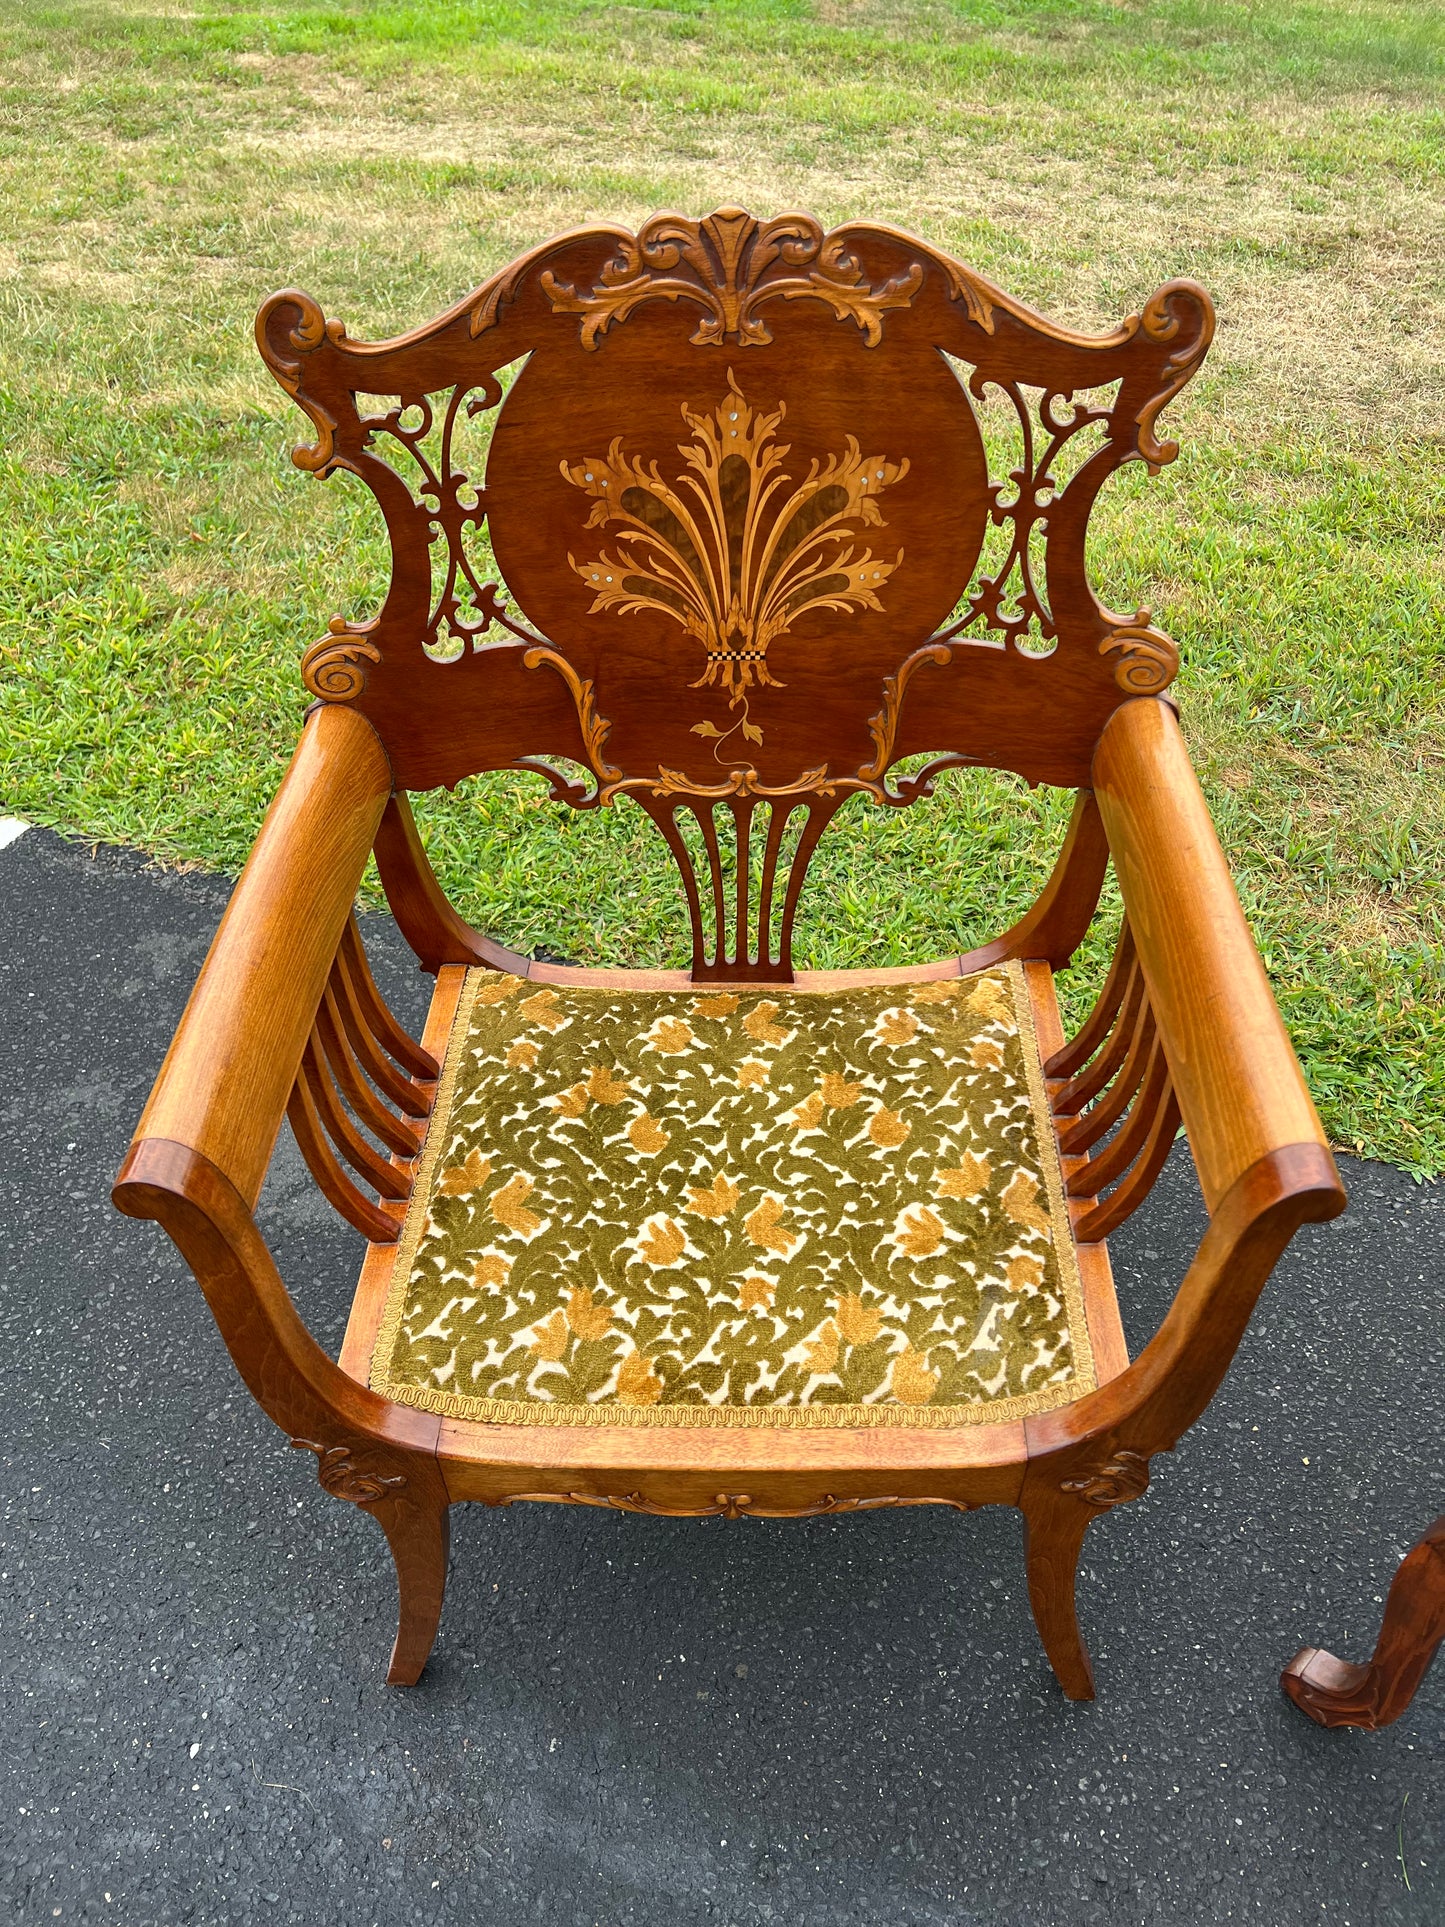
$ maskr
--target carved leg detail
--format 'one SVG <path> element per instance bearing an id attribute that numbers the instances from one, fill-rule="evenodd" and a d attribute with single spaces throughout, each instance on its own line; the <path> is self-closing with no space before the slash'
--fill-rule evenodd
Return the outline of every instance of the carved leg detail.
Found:
<path id="1" fill-rule="evenodd" d="M 1062 1478 L 1057 1464 L 1042 1459 L 1031 1473 L 1019 1502 L 1025 1517 L 1025 1554 L 1031 1605 L 1044 1649 L 1067 1697 L 1078 1701 L 1094 1698 L 1092 1665 L 1078 1628 L 1075 1606 L 1075 1581 L 1084 1535 L 1093 1516 L 1142 1495 L 1149 1483 L 1149 1457 L 1131 1448 L 1099 1445 L 1097 1455 L 1074 1461 L 1075 1476 Z"/>
<path id="2" fill-rule="evenodd" d="M 1072 1700 L 1093 1700 L 1094 1688 L 1092 1665 L 1078 1626 L 1075 1601 L 1075 1581 L 1084 1536 L 1095 1509 L 1075 1498 L 1035 1490 L 1024 1502 L 1026 1567 L 1031 1608 L 1046 1655 L 1066 1696 Z"/>
<path id="3" fill-rule="evenodd" d="M 1303 1648 L 1280 1674 L 1282 1691 L 1309 1717 L 1325 1727 L 1354 1726 L 1373 1730 L 1391 1723 L 1405 1711 L 1445 1637 L 1445 1517 L 1441 1515 L 1401 1563 L 1389 1591 L 1378 1641 L 1370 1665 L 1354 1665 L 1318 1648 Z"/>
<path id="4" fill-rule="evenodd" d="M 449 1507 L 444 1503 L 397 1499 L 370 1507 L 386 1533 L 396 1569 L 399 1599 L 398 1628 L 387 1675 L 388 1685 L 415 1686 L 423 1672 L 435 1640 L 443 1604 L 448 1566 L 450 1535 Z"/>

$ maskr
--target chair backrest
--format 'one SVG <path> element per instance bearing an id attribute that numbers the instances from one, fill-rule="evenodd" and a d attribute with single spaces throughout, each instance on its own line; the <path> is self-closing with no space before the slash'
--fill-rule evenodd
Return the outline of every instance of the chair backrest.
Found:
<path id="1" fill-rule="evenodd" d="M 489 768 L 539 769 L 562 801 L 587 809 L 629 793 L 657 823 L 679 863 L 693 924 L 693 976 L 786 982 L 796 901 L 817 838 L 851 794 L 898 806 L 928 794 L 941 768 L 976 763 L 1057 785 L 1087 785 L 1094 743 L 1118 702 L 1168 686 L 1178 653 L 1143 610 L 1123 616 L 1102 606 L 1086 578 L 1086 524 L 1103 482 L 1122 462 L 1168 463 L 1178 447 L 1155 436 L 1157 414 L 1200 364 L 1214 329 L 1209 297 L 1192 281 L 1170 281 L 1112 333 L 1093 338 L 1054 326 L 930 245 L 888 227 L 856 222 L 828 233 L 802 214 L 762 221 L 730 207 L 699 221 L 661 214 L 638 231 L 592 226 L 537 247 L 434 322 L 392 342 L 355 343 L 302 292 L 273 295 L 256 320 L 261 355 L 318 431 L 294 460 L 319 475 L 350 469 L 376 494 L 391 540 L 393 575 L 383 608 L 372 620 L 335 619 L 302 663 L 312 693 L 362 710 L 382 735 L 400 786 L 427 789 Z M 992 478 L 981 419 L 1003 405 L 1018 465 Z M 888 780 L 894 763 L 927 754 L 926 766 Z"/>

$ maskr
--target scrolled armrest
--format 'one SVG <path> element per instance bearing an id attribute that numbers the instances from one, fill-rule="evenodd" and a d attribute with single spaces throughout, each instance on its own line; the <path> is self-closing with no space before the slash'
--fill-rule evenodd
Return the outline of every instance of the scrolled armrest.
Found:
<path id="1" fill-rule="evenodd" d="M 1311 1168 L 1335 1172 L 1328 1145 L 1246 922 L 1172 706 L 1153 698 L 1131 701 L 1115 711 L 1100 738 L 1093 766 L 1094 788 L 1143 973 L 1206 1202 L 1213 1213 L 1240 1178 L 1262 1159 L 1296 1144 L 1317 1147 L 1325 1156 Z M 1345 1201 L 1336 1173 L 1333 1191 L 1325 1184 L 1305 1216 L 1334 1217 Z"/>
<path id="2" fill-rule="evenodd" d="M 390 765 L 375 731 L 362 716 L 341 706 L 323 706 L 312 714 L 224 915 L 137 1128 L 132 1148 L 155 1138 L 188 1147 L 217 1167 L 247 1204 L 255 1204 L 307 1038 L 391 787 Z M 124 1190 L 127 1159 L 116 1192 Z"/>

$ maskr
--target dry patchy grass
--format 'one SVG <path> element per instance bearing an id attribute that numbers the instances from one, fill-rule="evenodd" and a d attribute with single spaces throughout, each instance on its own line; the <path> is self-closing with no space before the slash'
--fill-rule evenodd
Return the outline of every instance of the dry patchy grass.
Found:
<path id="1" fill-rule="evenodd" d="M 255 358 L 248 318 L 272 287 L 300 282 L 360 335 L 412 326 L 547 232 L 595 217 L 635 223 L 661 206 L 807 206 L 829 221 L 867 214 L 916 228 L 1074 326 L 1108 326 L 1170 274 L 1196 274 L 1216 295 L 1222 326 L 1207 369 L 1170 417 L 1185 454 L 1155 485 L 1123 476 L 1103 506 L 1094 565 L 1115 606 L 1148 603 L 1182 640 L 1184 715 L 1249 911 L 1331 1129 L 1342 1142 L 1431 1171 L 1445 1164 L 1442 884 L 1441 420 L 1445 420 L 1445 214 L 1439 93 L 1445 26 L 1429 5 L 1121 0 L 765 1 L 659 6 L 320 3 L 18 5 L 0 5 L 0 494 L 0 807 L 184 861 L 239 864 L 298 726 L 297 654 L 333 611 L 373 607 L 386 570 L 373 510 L 341 481 L 317 490 L 284 460 L 299 425 Z M 893 958 L 970 941 L 1038 886 L 1066 799 L 975 776 L 904 818 L 861 811 L 820 859 L 801 942 L 816 962 Z M 540 800 L 531 779 L 495 777 L 424 805 L 435 858 L 466 908 L 511 938 L 580 957 L 676 958 L 682 931 L 665 857 L 634 810 L 580 823 Z M 559 857 L 572 880 L 565 903 L 544 886 Z"/>

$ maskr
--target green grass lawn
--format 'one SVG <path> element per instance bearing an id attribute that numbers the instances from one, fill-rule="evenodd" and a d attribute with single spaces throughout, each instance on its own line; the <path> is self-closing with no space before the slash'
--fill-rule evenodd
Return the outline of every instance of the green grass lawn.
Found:
<path id="1" fill-rule="evenodd" d="M 320 487 L 287 462 L 305 423 L 261 368 L 249 329 L 259 299 L 285 283 L 305 286 L 356 335 L 394 333 L 425 319 L 536 239 L 572 223 L 740 201 L 762 214 L 803 205 L 828 223 L 866 214 L 914 228 L 1073 326 L 1110 326 L 1169 275 L 1196 275 L 1217 298 L 1221 329 L 1206 369 L 1165 419 L 1184 452 L 1156 482 L 1129 469 L 1101 504 L 1093 568 L 1113 607 L 1147 604 L 1181 643 L 1183 720 L 1247 909 L 1330 1132 L 1340 1144 L 1433 1174 L 1445 1167 L 1445 845 L 1441 744 L 1445 382 L 1445 14 L 1434 1 L 1290 4 L 1283 0 L 826 0 L 516 5 L 94 0 L 91 5 L 5 0 L 0 19 L 0 809 L 179 862 L 238 869 L 295 738 L 305 700 L 296 662 L 333 613 L 366 614 L 386 576 L 377 512 L 345 476 Z M 799 950 L 816 965 L 918 958 L 978 941 L 1028 901 L 1049 865 L 1069 799 L 976 774 L 948 779 L 936 804 L 895 816 L 852 804 L 815 863 Z M 465 912 L 517 946 L 640 964 L 683 960 L 685 922 L 666 852 L 635 808 L 571 818 L 531 778 L 505 775 L 418 803 L 435 862 Z M 1078 1010 L 1100 959 L 1096 945 L 1071 977 Z"/>

